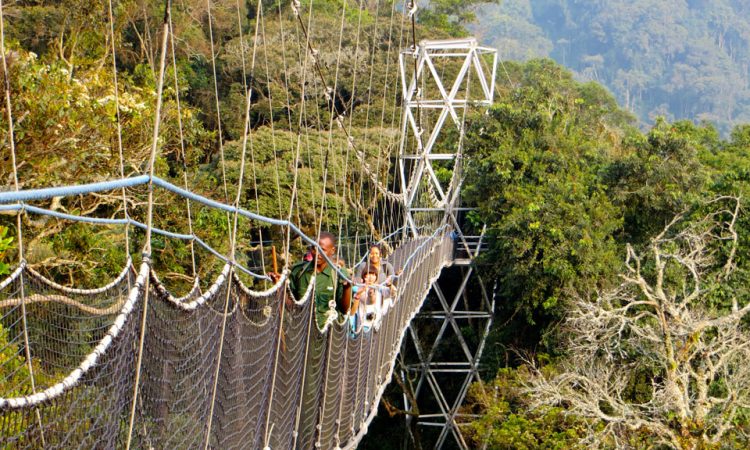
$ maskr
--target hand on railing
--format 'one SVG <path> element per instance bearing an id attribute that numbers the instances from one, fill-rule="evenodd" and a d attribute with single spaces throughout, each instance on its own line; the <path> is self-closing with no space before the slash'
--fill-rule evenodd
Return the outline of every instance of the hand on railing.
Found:
<path id="1" fill-rule="evenodd" d="M 280 274 L 276 272 L 268 272 L 267 274 L 273 283 L 273 284 L 277 284 L 281 278 L 281 274 Z"/>

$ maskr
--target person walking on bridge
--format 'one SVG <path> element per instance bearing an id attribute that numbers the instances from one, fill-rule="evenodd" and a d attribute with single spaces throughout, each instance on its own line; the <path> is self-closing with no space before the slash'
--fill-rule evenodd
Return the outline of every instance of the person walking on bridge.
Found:
<path id="1" fill-rule="evenodd" d="M 307 258 L 291 267 L 289 278 L 289 288 L 296 299 L 301 299 L 306 292 L 311 281 L 315 276 L 315 283 L 313 295 L 317 326 L 321 328 L 325 325 L 327 314 L 333 301 L 338 312 L 345 315 L 349 310 L 351 302 L 351 285 L 331 266 L 323 255 L 319 253 L 319 248 L 332 261 L 336 261 L 339 268 L 346 272 L 343 262 L 336 260 L 336 236 L 329 232 L 323 230 L 318 237 L 318 246 L 311 246 L 309 252 L 312 257 L 308 262 Z M 274 281 L 278 280 L 279 274 L 269 274 Z"/>
<path id="2" fill-rule="evenodd" d="M 369 252 L 367 258 L 358 265 L 355 269 L 355 273 L 360 273 L 368 267 L 373 267 L 378 270 L 377 284 L 383 284 L 389 287 L 393 282 L 396 274 L 393 266 L 390 262 L 383 260 L 384 252 L 380 245 L 376 243 L 372 243 L 369 248 Z"/>

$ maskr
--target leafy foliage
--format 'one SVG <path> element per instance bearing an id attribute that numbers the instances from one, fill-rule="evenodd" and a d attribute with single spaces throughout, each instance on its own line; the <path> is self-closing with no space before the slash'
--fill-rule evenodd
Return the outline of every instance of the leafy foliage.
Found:
<path id="1" fill-rule="evenodd" d="M 627 115 L 618 111 L 610 97 L 593 97 L 591 87 L 573 82 L 571 75 L 550 61 L 536 61 L 524 66 L 510 66 L 512 76 L 521 82 L 507 88 L 489 114 L 473 123 L 467 146 L 467 181 L 463 190 L 469 202 L 478 206 L 477 220 L 487 224 L 492 244 L 485 256 L 498 280 L 499 292 L 508 308 L 521 310 L 531 323 L 539 319 L 548 321 L 562 314 L 565 292 L 591 284 L 604 285 L 618 264 L 614 235 L 622 226 L 622 215 L 607 194 L 607 187 L 598 175 L 606 166 L 612 146 L 604 132 L 616 120 L 627 120 Z"/>
<path id="2" fill-rule="evenodd" d="M 482 9 L 480 25 L 498 19 L 509 31 L 496 35 L 519 56 L 550 55 L 572 65 L 580 77 L 606 82 L 625 108 L 600 84 L 576 82 L 573 74 L 548 60 L 503 64 L 498 76 L 498 100 L 487 115 L 472 117 L 466 141 L 466 201 L 478 207 L 471 220 L 487 224 L 492 244 L 483 261 L 500 286 L 496 326 L 489 351 L 501 346 L 559 351 L 556 325 L 568 315 L 571 297 L 612 287 L 622 266 L 624 243 L 642 246 L 675 214 L 695 207 L 708 195 L 750 195 L 750 127 L 729 125 L 747 117 L 746 73 L 736 69 L 747 53 L 746 7 L 741 2 L 723 0 L 710 12 L 702 2 L 683 2 L 675 12 L 645 0 L 632 3 L 506 0 L 500 9 Z M 299 51 L 307 42 L 285 1 L 241 2 L 239 35 L 234 1 L 212 2 L 217 78 L 214 83 L 205 1 L 189 0 L 174 6 L 177 74 L 168 71 L 156 173 L 181 186 L 185 162 L 189 186 L 207 197 L 232 201 L 239 186 L 246 85 L 251 89 L 249 158 L 255 164 L 245 172 L 240 200 L 247 209 L 275 217 L 290 217 L 306 231 L 316 230 L 322 213 L 325 228 L 363 233 L 362 217 L 374 222 L 389 220 L 357 164 L 347 163 L 345 139 L 333 131 L 332 113 L 343 112 L 365 157 L 384 179 L 398 138 L 391 130 L 398 119 L 397 82 L 385 70 L 400 46 L 409 46 L 397 8 L 373 8 L 373 2 L 347 2 L 343 15 L 338 0 L 314 1 L 315 18 L 308 32 L 329 83 L 335 83 L 338 104 L 325 101 L 318 79 L 298 67 Z M 114 42 L 118 59 L 119 104 L 115 104 L 105 12 L 97 2 L 51 1 L 16 2 L 9 20 L 10 78 L 16 122 L 19 180 L 27 188 L 120 177 L 115 117 L 119 107 L 123 128 L 126 176 L 144 171 L 150 146 L 155 100 L 156 39 L 163 13 L 159 3 L 124 0 L 116 6 Z M 492 448 L 567 448 L 600 423 L 575 417 L 562 404 L 532 411 L 523 387 L 528 373 L 523 369 L 502 369 L 490 389 L 472 388 L 473 409 L 484 416 L 472 425 L 475 443 L 489 437 Z M 125 260 L 126 237 L 117 230 L 23 216 L 27 260 L 58 281 L 94 286 L 118 272 Z M 474 19 L 480 1 L 435 0 L 417 13 L 418 37 L 438 38 L 465 34 L 464 26 Z M 166 280 L 188 287 L 191 279 L 191 249 L 187 243 L 155 236 L 155 261 Z M 114 193 L 97 197 L 58 199 L 42 206 L 66 212 L 109 217 L 123 217 L 122 196 Z M 228 252 L 230 223 L 225 213 L 194 206 L 191 218 L 195 233 L 219 251 Z M 187 206 L 171 194 L 159 193 L 156 226 L 188 233 Z M 257 241 L 280 236 L 281 230 L 240 222 L 237 252 L 259 262 Z M 0 274 L 8 271 L 16 249 L 6 230 L 15 227 L 9 215 L 0 217 Z M 650 120 L 652 113 L 712 120 L 719 126 L 654 118 L 655 126 L 645 133 L 638 130 L 629 109 Z M 749 261 L 750 219 L 740 217 L 737 262 Z M 144 191 L 129 192 L 128 215 L 143 222 L 146 214 Z M 3 359 L 22 377 L 25 361 L 0 332 L 0 346 L 9 352 Z M 642 371 L 628 386 L 632 399 L 642 399 L 655 372 Z M 711 306 L 725 309 L 732 296 L 747 294 L 740 284 L 717 290 Z M 201 251 L 196 255 L 203 279 L 217 269 Z M 220 151 L 215 87 L 220 97 L 224 167 Z M 249 75 L 242 65 L 257 51 L 257 70 Z M 132 229 L 128 243 L 133 249 L 142 244 L 143 234 Z M 295 170 L 298 174 L 299 198 L 290 210 Z M 262 12 L 265 36 L 256 40 L 253 33 Z M 0 167 L 3 180 L 13 179 L 8 159 Z M 177 118 L 183 121 L 186 148 L 183 157 Z M 0 119 L 0 139 L 7 139 L 7 118 Z M 648 436 L 637 436 L 631 446 L 649 445 Z M 452 173 L 441 166 L 437 175 L 446 183 Z M 687 33 L 686 24 L 697 24 L 705 33 Z M 304 103 L 316 114 L 299 114 Z M 282 36 L 289 54 L 279 54 Z M 171 81 L 176 74 L 179 94 Z"/>
<path id="3" fill-rule="evenodd" d="M 561 373 L 552 375 L 536 371 L 527 388 L 536 405 L 568 405 L 576 414 L 602 422 L 603 427 L 587 438 L 593 444 L 630 439 L 646 431 L 654 442 L 678 449 L 718 448 L 728 441 L 744 448 L 748 445 L 746 407 L 750 383 L 746 371 L 750 338 L 745 319 L 750 312 L 750 297 L 747 291 L 747 267 L 734 259 L 739 241 L 736 223 L 742 213 L 740 199 L 724 196 L 709 202 L 693 215 L 678 215 L 639 253 L 629 246 L 621 285 L 599 293 L 595 299 L 577 298 L 566 319 L 566 355 L 560 365 Z"/>
<path id="4" fill-rule="evenodd" d="M 418 15 L 419 22 L 430 27 L 445 30 L 453 36 L 460 36 L 466 33 L 465 26 L 475 21 L 477 17 L 475 12 L 476 8 L 480 5 L 492 3 L 500 3 L 500 0 L 431 0 L 426 9 L 421 10 Z"/>
<path id="5" fill-rule="evenodd" d="M 7 236 L 8 232 L 8 228 L 0 225 L 0 275 L 7 275 L 10 271 L 10 265 L 6 259 L 6 252 L 12 248 L 13 236 Z"/>
<path id="6" fill-rule="evenodd" d="M 522 367 L 518 369 L 502 368 L 489 384 L 475 383 L 470 387 L 466 401 L 471 405 L 469 413 L 480 414 L 480 418 L 469 424 L 469 438 L 475 447 L 480 447 L 485 443 L 489 449 L 497 450 L 502 449 L 579 449 L 586 448 L 578 443 L 588 432 L 590 424 L 582 419 L 570 414 L 563 407 L 557 406 L 531 409 L 531 398 L 524 393 L 526 380 L 530 374 L 526 368 Z M 554 373 L 554 365 L 547 365 L 544 370 L 548 373 Z"/>
<path id="7" fill-rule="evenodd" d="M 503 363 L 494 353 L 508 347 L 531 352 L 542 350 L 565 355 L 563 331 L 575 334 L 581 327 L 560 327 L 571 314 L 571 302 L 589 306 L 596 295 L 623 282 L 614 276 L 621 270 L 627 242 L 637 249 L 648 248 L 653 238 L 677 213 L 697 217 L 707 210 L 706 200 L 716 196 L 746 196 L 750 187 L 748 175 L 747 126 L 737 126 L 727 141 L 721 139 L 715 127 L 684 121 L 670 123 L 661 118 L 646 134 L 632 127 L 627 113 L 618 108 L 612 97 L 593 85 L 574 82 L 570 74 L 549 61 L 531 61 L 525 64 L 506 63 L 507 75 L 499 80 L 499 99 L 486 116 L 474 118 L 467 141 L 467 180 L 464 186 L 465 197 L 479 207 L 473 219 L 488 224 L 490 247 L 484 258 L 485 269 L 499 277 L 499 320 L 503 325 L 492 330 L 488 344 L 489 364 Z M 559 423 L 558 412 L 567 420 L 578 420 L 566 410 L 568 403 L 551 401 L 530 415 L 542 422 L 520 420 L 506 395 L 474 396 L 471 404 L 485 413 L 472 427 L 498 449 L 524 445 L 523 433 Z M 697 307 L 705 308 L 709 315 L 732 308 L 732 300 L 746 304 L 750 229 L 746 214 L 736 217 L 737 240 L 733 281 L 713 284 L 705 290 Z M 624 401 L 642 404 L 652 401 L 652 387 L 662 379 L 666 370 L 647 365 L 644 346 L 627 347 L 624 343 L 611 348 L 630 356 L 629 363 L 638 368 L 620 387 Z M 633 432 L 617 437 L 636 447 L 658 445 L 655 428 L 633 426 Z M 673 294 L 690 288 L 691 278 L 669 266 L 663 275 Z M 608 421 L 589 415 L 587 421 L 568 423 L 563 427 L 572 430 L 583 423 L 592 430 L 608 426 Z M 574 366 L 557 365 L 559 379 L 572 376 Z M 745 427 L 745 412 L 739 408 L 735 427 Z M 501 371 L 493 385 L 508 383 L 508 371 Z M 528 381 L 523 368 L 513 372 L 524 387 Z M 740 445 L 742 432 L 730 432 L 726 438 Z M 718 245 L 711 255 L 727 255 L 730 247 Z M 653 281 L 653 264 L 644 262 L 644 269 Z M 514 431 L 508 430 L 512 423 L 523 423 Z M 506 360 L 505 364 L 516 365 L 523 360 Z M 715 382 L 716 396 L 724 385 Z M 710 343 L 722 345 L 714 334 Z M 605 439 L 603 446 L 615 445 Z M 494 435 L 498 427 L 504 434 Z"/>

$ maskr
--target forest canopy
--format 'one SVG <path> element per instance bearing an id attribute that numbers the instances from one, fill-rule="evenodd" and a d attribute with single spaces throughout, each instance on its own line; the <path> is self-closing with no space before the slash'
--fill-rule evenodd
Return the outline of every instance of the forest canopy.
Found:
<path id="1" fill-rule="evenodd" d="M 689 119 L 696 122 L 707 121 L 713 123 L 724 136 L 728 135 L 734 125 L 750 121 L 750 77 L 747 63 L 750 58 L 750 5 L 741 0 L 693 1 L 662 2 L 657 0 L 617 1 L 538 0 L 503 0 L 500 4 L 483 6 L 477 22 L 471 25 L 471 31 L 498 48 L 504 60 L 524 60 L 540 57 L 549 57 L 574 71 L 578 79 L 600 82 L 613 92 L 623 107 L 637 114 L 642 123 L 652 125 L 659 115 L 671 120 Z"/>
<path id="2" fill-rule="evenodd" d="M 490 439 L 491 448 L 575 446 L 592 431 L 612 429 L 610 420 L 570 410 L 571 401 L 543 403 L 528 390 L 532 384 L 559 394 L 548 384 L 574 372 L 571 347 L 580 339 L 570 321 L 608 292 L 616 292 L 632 258 L 655 250 L 654 239 L 677 217 L 686 230 L 705 222 L 715 199 L 738 199 L 738 212 L 713 215 L 723 224 L 730 215 L 735 239 L 711 240 L 711 252 L 733 262 L 730 272 L 715 262 L 704 267 L 713 280 L 698 310 L 725 317 L 746 306 L 750 255 L 750 220 L 745 212 L 750 189 L 750 30 L 748 5 L 740 0 L 665 2 L 651 1 L 508 0 L 476 9 L 481 1 L 433 0 L 415 16 L 419 39 L 465 35 L 468 22 L 483 42 L 499 47 L 504 61 L 496 78 L 497 96 L 490 110 L 468 115 L 465 141 L 463 199 L 476 226 L 487 225 L 488 251 L 482 255 L 480 271 L 497 282 L 495 322 L 481 368 L 494 397 L 476 385 L 468 408 L 481 417 L 470 425 L 475 443 Z M 332 117 L 343 105 L 325 99 L 319 81 L 300 82 L 304 73 L 285 66 L 300 55 L 273 53 L 283 44 L 302 52 L 306 41 L 293 18 L 290 2 L 271 0 L 240 2 L 239 24 L 235 0 L 214 1 L 212 39 L 206 31 L 205 1 L 182 1 L 174 10 L 175 58 L 167 73 L 157 174 L 179 185 L 187 177 L 193 190 L 220 201 L 229 198 L 225 186 L 239 186 L 245 94 L 251 88 L 249 112 L 255 172 L 240 194 L 247 209 L 277 218 L 287 214 L 307 232 L 321 226 L 320 211 L 325 211 L 324 226 L 354 234 L 375 236 L 376 225 L 397 223 L 401 216 L 383 207 L 360 165 L 349 164 L 346 138 L 331 137 Z M 163 11 L 158 3 L 127 0 L 116 4 L 114 43 L 109 41 L 107 13 L 97 1 L 18 1 L 8 8 L 9 81 L 13 94 L 21 188 L 97 181 L 142 173 L 148 158 L 156 96 L 156 38 Z M 319 47 L 315 57 L 332 73 L 343 53 L 336 94 L 348 108 L 347 120 L 368 164 L 386 179 L 394 179 L 392 160 L 398 146 L 399 85 L 383 67 L 391 54 L 412 44 L 391 22 L 404 13 L 391 3 L 316 0 L 315 26 L 309 31 Z M 125 237 L 61 221 L 23 218 L 27 262 L 61 284 L 98 285 L 125 263 Z M 671 374 L 672 366 L 656 364 L 631 347 L 618 354 L 631 370 L 620 391 L 622 403 L 606 403 L 599 412 L 613 416 L 612 407 L 650 401 L 649 388 Z M 124 203 L 119 194 L 53 200 L 44 206 L 67 213 L 120 217 L 126 207 L 135 219 L 146 215 L 143 191 Z M 662 436 L 643 426 L 625 437 L 632 447 L 665 442 L 675 433 L 691 437 L 716 431 L 679 411 L 666 410 Z M 186 244 L 155 237 L 156 263 L 167 281 L 186 287 L 190 284 L 190 250 Z M 198 234 L 217 249 L 227 251 L 227 222 L 224 213 L 197 208 L 192 219 Z M 15 216 L 0 216 L 0 273 L 9 271 L 18 254 Z M 184 205 L 168 194 L 158 199 L 164 212 L 154 225 L 184 230 L 190 227 Z M 246 227 L 238 240 L 243 260 L 254 261 L 259 241 L 280 235 L 278 228 Z M 737 429 L 728 434 L 740 445 L 747 444 L 750 410 L 742 404 L 727 415 Z M 719 328 L 715 327 L 674 340 L 685 350 L 709 348 Z M 715 372 L 702 393 L 720 402 L 729 390 L 725 373 Z M 120 167 L 115 122 L 119 106 L 127 153 Z M 11 186 L 14 175 L 9 158 L 4 155 L 0 172 L 5 187 Z M 251 47 L 263 63 L 251 77 L 242 65 L 252 57 Z M 301 173 L 298 206 L 287 212 L 295 184 L 293 172 Z M 684 287 L 691 274 L 667 272 L 671 286 Z M 110 44 L 115 48 L 120 91 L 114 91 Z M 254 40 L 252 34 L 263 12 L 267 39 Z M 293 127 L 305 128 L 304 155 L 292 157 L 300 139 Z M 733 321 L 732 335 L 748 335 L 747 321 Z M 382 449 L 389 430 L 370 437 Z M 363 71 L 362 58 L 370 58 L 377 70 Z M 3 116 L 0 137 L 7 141 L 7 119 Z M 660 272 L 649 261 L 645 276 Z M 306 103 L 317 115 L 299 113 Z M 202 280 L 217 266 L 203 267 Z M 133 233 L 133 249 L 144 237 Z M 689 374 L 691 360 L 680 368 Z"/>

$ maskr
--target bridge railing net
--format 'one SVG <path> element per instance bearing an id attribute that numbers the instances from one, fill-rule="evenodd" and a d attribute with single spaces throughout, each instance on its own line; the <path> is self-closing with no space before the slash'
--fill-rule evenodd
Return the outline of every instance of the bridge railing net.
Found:
<path id="1" fill-rule="evenodd" d="M 352 447 L 360 440 L 377 409 L 379 399 L 390 378 L 404 331 L 430 288 L 430 283 L 450 260 L 453 245 L 446 231 L 413 240 L 396 249 L 390 259 L 396 268 L 404 267 L 392 305 L 373 328 L 352 333 L 349 323 L 336 321 L 322 331 L 317 326 L 310 294 L 297 302 L 285 288 L 254 294 L 227 267 L 207 291 L 193 290 L 187 297 L 175 300 L 161 284 L 146 261 L 137 271 L 129 262 L 120 277 L 101 289 L 77 290 L 61 287 L 23 265 L 0 285 L 0 374 L 0 440 L 2 448 L 123 448 L 130 437 L 131 448 L 318 448 Z M 142 329 L 144 349 L 140 374 L 136 362 Z"/>

